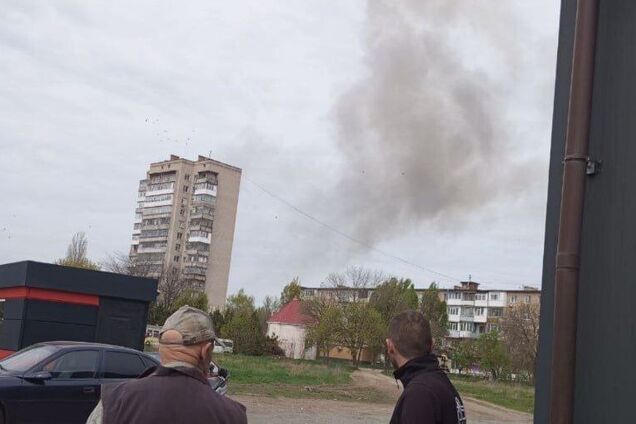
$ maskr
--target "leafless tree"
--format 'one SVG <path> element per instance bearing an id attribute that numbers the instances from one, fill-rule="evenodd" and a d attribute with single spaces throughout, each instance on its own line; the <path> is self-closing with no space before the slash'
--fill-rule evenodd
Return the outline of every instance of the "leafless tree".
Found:
<path id="1" fill-rule="evenodd" d="M 79 232 L 74 234 L 67 250 L 66 256 L 55 262 L 59 265 L 97 270 L 100 269 L 99 265 L 89 260 L 87 256 L 88 244 L 88 240 L 84 232 Z"/>
<path id="2" fill-rule="evenodd" d="M 512 367 L 519 372 L 526 373 L 532 382 L 534 376 L 538 345 L 539 323 L 539 304 L 519 303 L 507 309 L 502 320 L 501 325 L 503 338 L 510 360 Z"/>
<path id="3" fill-rule="evenodd" d="M 340 301 L 358 301 L 361 294 L 365 297 L 369 294 L 363 294 L 364 289 L 374 288 L 387 278 L 381 271 L 376 270 L 372 270 L 357 266 L 350 266 L 343 272 L 329 274 L 322 286 L 332 288 Z"/>

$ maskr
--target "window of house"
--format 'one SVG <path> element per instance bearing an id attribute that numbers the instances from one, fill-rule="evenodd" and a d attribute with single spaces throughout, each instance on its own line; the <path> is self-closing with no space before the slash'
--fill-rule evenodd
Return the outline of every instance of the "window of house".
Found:
<path id="1" fill-rule="evenodd" d="M 190 176 L 189 174 L 185 174 L 184 178 L 187 182 L 188 180 L 189 182 Z"/>
<path id="2" fill-rule="evenodd" d="M 490 299 L 494 301 L 495 301 L 499 300 L 499 294 L 497 293 L 491 293 L 490 295 Z"/>
<path id="3" fill-rule="evenodd" d="M 181 240 L 182 236 L 182 234 L 183 233 L 179 232 L 177 234 L 177 240 Z"/>
<path id="4" fill-rule="evenodd" d="M 175 262 L 178 262 L 180 257 L 178 256 L 174 256 L 174 258 L 173 258 Z"/>
<path id="5" fill-rule="evenodd" d="M 479 307 L 474 309 L 474 314 L 477 316 L 482 316 L 484 313 L 484 308 Z"/>
<path id="6" fill-rule="evenodd" d="M 188 185 L 184 186 L 184 192 L 188 192 L 188 186 L 186 186 Z"/>
<path id="7" fill-rule="evenodd" d="M 517 301 L 517 296 L 515 295 L 511 295 L 510 298 L 510 303 L 516 303 Z"/>
<path id="8" fill-rule="evenodd" d="M 180 250 L 181 249 L 181 245 L 180 244 L 176 244 L 175 248 L 176 250 Z"/>
<path id="9" fill-rule="evenodd" d="M 526 296 L 525 301 L 525 303 L 529 304 L 530 302 L 531 304 L 531 296 Z"/>

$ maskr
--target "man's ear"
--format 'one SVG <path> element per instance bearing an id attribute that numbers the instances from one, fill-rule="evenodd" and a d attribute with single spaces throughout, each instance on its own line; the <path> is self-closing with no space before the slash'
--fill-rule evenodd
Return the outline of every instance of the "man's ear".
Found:
<path id="1" fill-rule="evenodd" d="M 395 347 L 393 342 L 391 339 L 387 338 L 386 340 L 387 350 L 388 353 L 393 354 L 395 353 Z"/>

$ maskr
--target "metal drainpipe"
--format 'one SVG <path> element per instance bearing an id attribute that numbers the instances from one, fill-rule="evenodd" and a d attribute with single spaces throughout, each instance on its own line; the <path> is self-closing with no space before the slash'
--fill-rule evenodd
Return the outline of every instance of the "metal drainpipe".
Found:
<path id="1" fill-rule="evenodd" d="M 582 224 L 591 112 L 598 13 L 598 0 L 579 0 L 577 5 L 574 46 L 569 99 L 568 121 L 564 162 L 555 279 L 551 395 L 551 424 L 571 424 L 573 420 L 575 377 L 577 319 L 577 298 L 578 294 L 580 238 Z"/>

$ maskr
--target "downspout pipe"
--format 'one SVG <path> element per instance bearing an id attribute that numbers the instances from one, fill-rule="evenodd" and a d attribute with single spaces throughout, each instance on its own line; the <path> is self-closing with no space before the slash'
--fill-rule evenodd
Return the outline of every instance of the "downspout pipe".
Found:
<path id="1" fill-rule="evenodd" d="M 578 286 L 580 265 L 580 242 L 582 225 L 592 101 L 599 0 L 579 0 L 577 6 L 570 88 L 567 129 L 564 160 L 554 290 L 554 312 L 550 415 L 552 424 L 572 424 L 573 420 L 575 382 Z"/>

